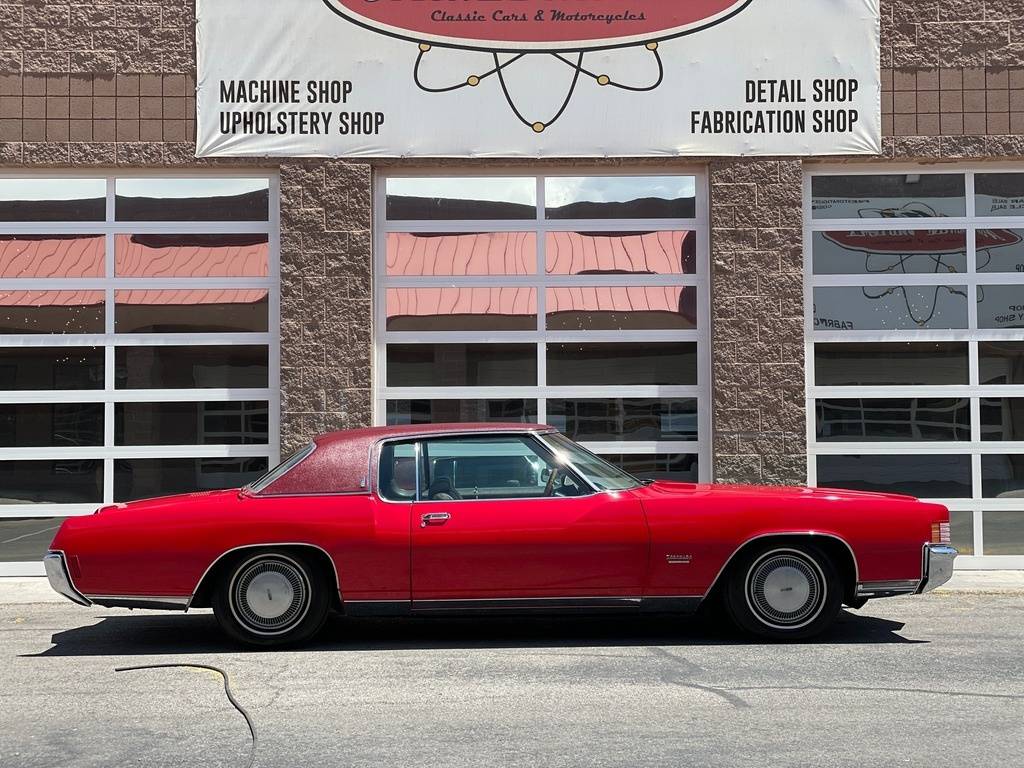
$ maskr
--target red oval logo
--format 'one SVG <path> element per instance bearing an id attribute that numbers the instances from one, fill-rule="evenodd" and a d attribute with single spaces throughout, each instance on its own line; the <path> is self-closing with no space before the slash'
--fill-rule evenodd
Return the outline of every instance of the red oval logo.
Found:
<path id="1" fill-rule="evenodd" d="M 352 22 L 376 32 L 418 43 L 490 51 L 549 51 L 560 52 L 604 49 L 656 42 L 692 33 L 722 23 L 742 10 L 754 0 L 690 0 L 686 3 L 657 0 L 519 0 L 498 4 L 491 0 L 463 0 L 459 2 L 440 2 L 436 0 L 323 0 L 333 11 Z"/>

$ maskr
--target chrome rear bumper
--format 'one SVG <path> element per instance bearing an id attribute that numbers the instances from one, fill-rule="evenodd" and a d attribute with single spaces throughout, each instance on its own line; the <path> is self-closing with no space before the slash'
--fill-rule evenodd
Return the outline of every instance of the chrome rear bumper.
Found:
<path id="1" fill-rule="evenodd" d="M 91 601 L 86 598 L 74 587 L 68 571 L 63 552 L 51 552 L 44 557 L 43 561 L 48 580 L 52 588 L 58 593 L 78 604 L 85 606 L 91 605 Z"/>
<path id="2" fill-rule="evenodd" d="M 952 575 L 954 562 L 958 552 L 954 547 L 946 544 L 925 544 L 923 551 L 923 558 L 922 581 L 917 593 L 924 593 L 932 590 L 948 582 Z"/>

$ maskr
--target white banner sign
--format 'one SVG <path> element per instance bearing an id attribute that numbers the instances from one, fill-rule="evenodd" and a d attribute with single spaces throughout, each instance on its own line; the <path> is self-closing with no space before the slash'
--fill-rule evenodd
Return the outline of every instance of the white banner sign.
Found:
<path id="1" fill-rule="evenodd" d="M 881 152 L 879 0 L 490 0 L 198 0 L 198 156 L 549 157 L 874 154 Z"/>

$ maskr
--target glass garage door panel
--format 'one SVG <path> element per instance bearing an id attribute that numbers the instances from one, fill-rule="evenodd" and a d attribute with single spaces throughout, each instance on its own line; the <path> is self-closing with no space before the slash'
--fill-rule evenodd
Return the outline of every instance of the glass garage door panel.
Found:
<path id="1" fill-rule="evenodd" d="M 952 540 L 966 560 L 960 566 L 1024 568 L 1024 417 L 1024 173 L 1024 169 L 999 171 L 920 168 L 920 172 L 892 173 L 865 167 L 865 173 L 808 173 L 811 203 L 805 214 L 805 242 L 809 250 L 805 286 L 813 302 L 805 309 L 809 394 L 814 406 L 808 445 L 810 478 L 820 486 L 901 492 L 944 503 L 950 508 Z"/>
<path id="2" fill-rule="evenodd" d="M 190 177 L 124 174 L 94 178 L 0 178 L 0 563 L 35 561 L 23 573 L 38 573 L 38 560 L 62 518 L 91 513 L 101 504 L 162 494 L 241 486 L 277 458 L 279 427 L 277 325 L 279 284 L 276 253 L 277 181 L 268 175 L 221 173 Z"/>
<path id="3" fill-rule="evenodd" d="M 543 422 L 559 428 L 600 455 L 666 478 L 697 480 L 702 470 L 710 478 L 710 435 L 707 426 L 708 372 L 707 220 L 698 216 L 705 180 L 694 174 L 675 175 L 386 177 L 382 181 L 375 266 L 376 334 L 375 421 L 390 424 L 454 422 Z"/>

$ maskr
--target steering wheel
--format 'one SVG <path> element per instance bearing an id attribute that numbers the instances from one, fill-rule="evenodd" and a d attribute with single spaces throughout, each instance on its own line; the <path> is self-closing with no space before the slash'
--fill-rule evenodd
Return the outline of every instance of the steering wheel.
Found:
<path id="1" fill-rule="evenodd" d="M 559 469 L 556 467 L 552 467 L 549 474 L 545 487 L 543 496 L 547 497 L 553 495 L 554 484 L 556 477 L 559 473 Z"/>

